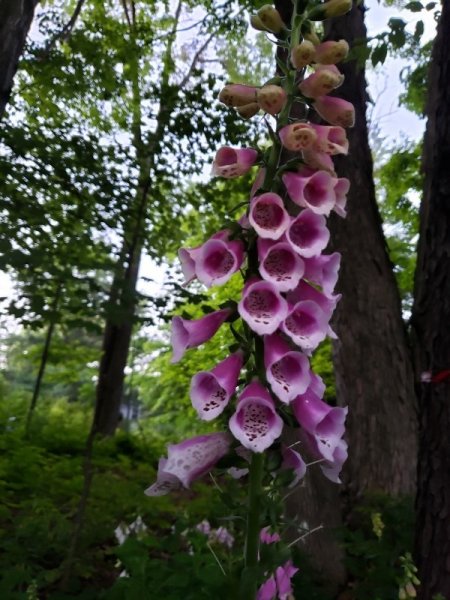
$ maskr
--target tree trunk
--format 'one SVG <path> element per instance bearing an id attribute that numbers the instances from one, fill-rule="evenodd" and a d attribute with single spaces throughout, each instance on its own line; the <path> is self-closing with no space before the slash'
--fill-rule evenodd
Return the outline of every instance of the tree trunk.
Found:
<path id="1" fill-rule="evenodd" d="M 354 60 L 338 66 L 345 76 L 344 84 L 338 89 L 338 95 L 355 104 L 356 126 L 348 132 L 351 153 L 346 157 L 336 157 L 335 164 L 339 176 L 348 178 L 351 183 L 347 206 L 348 214 L 347 219 L 333 218 L 330 226 L 334 250 L 342 253 L 342 265 L 338 285 L 342 298 L 338 306 L 333 325 L 338 337 L 334 345 L 334 361 L 338 404 L 350 406 L 347 421 L 347 437 L 349 444 L 349 457 L 344 470 L 344 479 L 350 506 L 366 492 L 380 491 L 395 495 L 413 493 L 415 485 L 416 429 L 416 412 L 412 365 L 401 310 L 400 300 L 382 229 L 382 222 L 377 208 L 373 177 L 373 164 L 368 139 L 366 116 L 367 93 L 364 68 L 357 69 Z M 356 39 L 365 39 L 364 6 L 356 6 L 345 16 L 327 21 L 327 39 L 346 39 L 352 47 Z"/>
<path id="2" fill-rule="evenodd" d="M 424 143 L 423 165 L 425 177 L 424 193 L 420 211 L 420 233 L 415 285 L 415 299 L 412 322 L 416 375 L 417 382 L 424 371 L 443 375 L 442 380 L 421 384 L 419 391 L 419 409 L 420 421 L 416 539 L 416 559 L 422 584 L 419 596 L 422 600 L 430 600 L 439 593 L 445 598 L 450 598 L 450 382 L 442 372 L 450 368 L 450 120 L 450 6 L 444 1 L 430 66 L 427 111 L 428 118 Z"/>
<path id="3" fill-rule="evenodd" d="M 17 69 L 18 63 L 24 47 L 26 38 L 34 15 L 34 10 L 39 0 L 0 0 L 0 120 L 2 117 L 10 95 L 13 83 L 13 79 Z"/>

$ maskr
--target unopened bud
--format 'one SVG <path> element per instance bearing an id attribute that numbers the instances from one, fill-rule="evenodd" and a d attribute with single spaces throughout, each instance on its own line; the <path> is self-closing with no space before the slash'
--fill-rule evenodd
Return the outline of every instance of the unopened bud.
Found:
<path id="1" fill-rule="evenodd" d="M 219 101 L 225 104 L 226 106 L 239 107 L 256 101 L 257 93 L 257 88 L 253 86 L 249 86 L 241 84 L 227 84 L 221 91 L 219 95 Z"/>
<path id="2" fill-rule="evenodd" d="M 344 77 L 334 65 L 328 65 L 326 66 L 320 66 L 315 72 L 299 84 L 299 89 L 303 95 L 309 98 L 317 98 L 325 95 L 341 85 L 344 79 Z"/>
<path id="3" fill-rule="evenodd" d="M 355 120 L 355 110 L 353 104 L 341 98 L 326 96 L 317 98 L 313 105 L 317 113 L 327 122 L 332 125 L 338 125 L 345 128 L 349 127 L 353 127 Z"/>
<path id="4" fill-rule="evenodd" d="M 308 19 L 315 21 L 319 20 L 323 20 L 327 18 L 338 17 L 343 15 L 350 11 L 352 7 L 352 0 L 328 0 L 328 1 L 318 5 L 314 7 L 308 15 Z"/>
<path id="5" fill-rule="evenodd" d="M 315 29 L 315 25 L 309 21 L 305 21 L 302 27 L 301 32 L 305 40 L 309 41 L 316 46 L 320 44 L 320 40 Z"/>
<path id="6" fill-rule="evenodd" d="M 408 582 L 405 587 L 405 590 L 409 598 L 416 598 L 417 594 L 416 590 L 414 586 L 411 582 Z"/>
<path id="7" fill-rule="evenodd" d="M 266 28 L 267 29 L 274 33 L 278 33 L 284 29 L 285 27 L 284 23 L 278 11 L 272 5 L 268 4 L 262 7 L 257 11 L 257 15 Z"/>
<path id="8" fill-rule="evenodd" d="M 325 65 L 335 64 L 341 61 L 347 57 L 349 50 L 349 46 L 346 40 L 342 40 L 338 41 L 329 41 L 319 44 L 316 48 L 316 62 Z"/>
<path id="9" fill-rule="evenodd" d="M 253 102 L 243 106 L 237 107 L 237 111 L 240 116 L 245 119 L 249 119 L 259 112 L 260 108 L 259 104 L 257 102 Z"/>
<path id="10" fill-rule="evenodd" d="M 398 596 L 399 600 L 407 600 L 407 594 L 405 588 L 403 588 L 403 587 L 399 589 L 399 593 Z"/>
<path id="11" fill-rule="evenodd" d="M 309 41 L 305 40 L 303 42 L 296 46 L 292 49 L 290 57 L 292 65 L 297 69 L 303 68 L 316 60 L 315 57 L 315 47 L 313 43 Z"/>
<path id="12" fill-rule="evenodd" d="M 259 31 L 267 31 L 267 28 L 262 21 L 258 15 L 257 14 L 255 15 L 251 15 L 250 18 L 250 23 L 253 28 Z"/>
<path id="13" fill-rule="evenodd" d="M 286 93 L 284 89 L 275 85 L 267 85 L 258 90 L 257 101 L 261 109 L 272 115 L 279 113 L 282 109 L 286 101 Z"/>

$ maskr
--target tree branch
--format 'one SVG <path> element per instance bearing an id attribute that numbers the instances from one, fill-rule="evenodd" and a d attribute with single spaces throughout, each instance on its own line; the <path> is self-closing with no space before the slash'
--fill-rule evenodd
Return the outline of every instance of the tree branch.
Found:
<path id="1" fill-rule="evenodd" d="M 78 0 L 77 4 L 71 18 L 58 34 L 57 34 L 50 40 L 46 46 L 44 51 L 44 55 L 47 56 L 54 47 L 59 40 L 66 41 L 69 39 L 77 20 L 86 1 L 87 0 Z"/>

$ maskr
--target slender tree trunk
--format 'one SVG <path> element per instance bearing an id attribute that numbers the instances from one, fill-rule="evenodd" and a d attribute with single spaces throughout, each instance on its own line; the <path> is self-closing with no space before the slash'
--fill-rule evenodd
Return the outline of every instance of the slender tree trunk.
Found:
<path id="1" fill-rule="evenodd" d="M 168 122 L 178 97 L 169 93 L 169 78 L 173 69 L 172 50 L 176 34 L 176 28 L 181 12 L 181 1 L 175 11 L 175 24 L 168 36 L 159 95 L 159 107 L 156 130 L 144 140 L 142 133 L 142 124 L 139 61 L 139 47 L 130 45 L 130 50 L 133 54 L 130 59 L 133 115 L 133 143 L 136 153 L 136 160 L 139 171 L 139 179 L 134 202 L 131 208 L 124 236 L 124 246 L 112 287 L 109 304 L 112 308 L 112 316 L 107 318 L 104 332 L 102 354 L 99 370 L 93 428 L 95 433 L 103 435 L 113 435 L 120 421 L 120 405 L 122 400 L 126 366 L 130 345 L 136 306 L 136 288 L 145 234 L 147 208 L 151 194 L 152 178 L 157 154 Z M 130 27 L 130 38 L 134 39 L 134 26 L 133 15 L 128 15 Z"/>
<path id="2" fill-rule="evenodd" d="M 2 117 L 10 95 L 13 83 L 13 79 L 17 69 L 18 63 L 24 47 L 26 38 L 34 15 L 34 10 L 39 0 L 0 0 L 0 120 Z"/>
<path id="3" fill-rule="evenodd" d="M 61 285 L 58 284 L 53 301 L 50 318 L 45 339 L 38 372 L 33 390 L 33 393 L 27 415 L 25 427 L 25 435 L 29 436 L 32 418 L 36 407 L 40 392 L 41 386 L 43 380 L 48 359 L 49 352 L 56 322 L 56 313 L 58 309 L 61 291 Z"/>
<path id="4" fill-rule="evenodd" d="M 422 584 L 419 596 L 422 600 L 430 600 L 439 593 L 446 599 L 450 596 L 450 380 L 442 372 L 450 368 L 450 120 L 450 5 L 444 1 L 430 66 L 427 111 L 428 118 L 424 142 L 423 165 L 425 177 L 424 193 L 420 211 L 420 233 L 415 284 L 415 299 L 412 321 L 416 376 L 418 382 L 422 373 L 442 374 L 442 381 L 418 384 L 420 422 L 416 540 L 416 559 Z"/>
<path id="5" fill-rule="evenodd" d="M 342 264 L 338 286 L 342 298 L 338 306 L 333 325 L 339 338 L 334 344 L 334 361 L 338 404 L 350 406 L 347 424 L 347 437 L 349 444 L 349 457 L 344 470 L 346 493 L 351 505 L 367 492 L 380 491 L 395 495 L 412 494 L 415 486 L 416 428 L 416 407 L 412 365 L 405 328 L 402 318 L 400 300 L 382 229 L 382 222 L 377 208 L 373 177 L 373 164 L 368 138 L 366 115 L 367 94 L 364 68 L 356 69 L 355 61 L 338 65 L 346 77 L 338 95 L 355 104 L 356 126 L 348 132 L 351 153 L 346 157 L 336 157 L 335 165 L 339 176 L 348 178 L 351 183 L 347 206 L 348 214 L 346 219 L 334 218 L 331 223 L 333 247 L 342 254 Z M 364 6 L 358 5 L 342 18 L 327 20 L 327 39 L 346 39 L 352 47 L 355 40 L 367 38 L 364 20 Z"/>

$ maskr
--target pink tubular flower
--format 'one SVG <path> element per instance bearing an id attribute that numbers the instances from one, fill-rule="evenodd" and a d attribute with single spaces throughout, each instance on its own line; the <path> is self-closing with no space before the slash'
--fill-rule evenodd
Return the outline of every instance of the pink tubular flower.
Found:
<path id="1" fill-rule="evenodd" d="M 302 260 L 288 241 L 282 239 L 275 241 L 259 238 L 258 243 L 259 271 L 263 279 L 274 284 L 278 291 L 283 292 L 294 289 L 298 284 L 304 273 L 304 265 Z"/>
<path id="2" fill-rule="evenodd" d="M 273 533 L 272 535 L 269 531 L 269 526 L 268 526 L 261 529 L 260 534 L 260 542 L 264 544 L 270 544 L 275 543 L 281 541 L 281 539 L 278 533 Z"/>
<path id="3" fill-rule="evenodd" d="M 327 295 L 321 292 L 303 280 L 302 280 L 294 291 L 287 293 L 287 298 L 288 302 L 293 304 L 303 300 L 308 300 L 317 304 L 326 315 L 328 320 L 330 319 L 341 296 L 340 294 L 334 295 Z"/>
<path id="4" fill-rule="evenodd" d="M 257 593 L 256 600 L 275 600 L 277 595 L 277 588 L 275 578 L 273 575 L 263 583 L 259 589 Z"/>
<path id="5" fill-rule="evenodd" d="M 243 175 L 248 172 L 255 163 L 258 156 L 258 152 L 251 148 L 245 148 L 239 149 L 228 147 L 222 147 L 217 152 L 213 163 L 212 174 L 216 176 L 220 176 L 226 178 L 234 178 Z"/>
<path id="6" fill-rule="evenodd" d="M 311 123 L 298 122 L 297 123 L 293 123 L 284 127 L 278 132 L 281 143 L 287 149 L 293 151 L 298 151 L 310 148 L 317 142 L 317 134 Z"/>
<path id="7" fill-rule="evenodd" d="M 344 77 L 334 65 L 320 65 L 313 74 L 310 75 L 301 82 L 298 87 L 301 93 L 308 98 L 318 98 L 326 95 L 342 84 Z"/>
<path id="8" fill-rule="evenodd" d="M 256 102 L 258 88 L 241 84 L 227 84 L 221 91 L 219 95 L 219 101 L 223 103 L 227 106 L 240 107 Z"/>
<path id="9" fill-rule="evenodd" d="M 282 450 L 283 462 L 281 468 L 287 470 L 292 470 L 294 473 L 294 478 L 288 487 L 291 488 L 295 487 L 301 479 L 305 476 L 307 468 L 306 464 L 300 454 L 291 448 L 282 445 Z"/>
<path id="10" fill-rule="evenodd" d="M 175 315 L 172 320 L 172 331 L 171 340 L 173 352 L 171 363 L 175 363 L 181 360 L 186 350 L 190 348 L 196 347 L 210 339 L 231 314 L 231 310 L 227 308 L 212 312 L 199 319 L 193 320 L 184 319 Z"/>
<path id="11" fill-rule="evenodd" d="M 282 109 L 287 99 L 286 91 L 282 87 L 275 85 L 266 85 L 257 91 L 257 101 L 261 109 L 272 115 L 279 113 Z"/>
<path id="12" fill-rule="evenodd" d="M 327 316 L 319 306 L 314 302 L 306 299 L 295 304 L 291 309 L 281 328 L 302 350 L 309 353 L 317 347 L 326 337 L 328 330 L 328 320 Z"/>
<path id="13" fill-rule="evenodd" d="M 343 465 L 347 459 L 348 455 L 348 446 L 345 440 L 341 439 L 338 444 L 334 450 L 332 460 L 324 462 L 320 467 L 324 475 L 331 481 L 335 483 L 341 483 L 340 474 Z"/>
<path id="14" fill-rule="evenodd" d="M 252 198 L 250 205 L 249 219 L 250 223 L 260 237 L 276 240 L 280 238 L 289 226 L 290 222 L 290 218 L 284 207 L 283 199 L 275 193 L 269 192 Z"/>
<path id="15" fill-rule="evenodd" d="M 209 421 L 213 419 L 223 412 L 236 388 L 239 375 L 243 362 L 243 353 L 239 351 L 231 355 L 221 362 L 209 372 L 202 371 L 193 376 L 191 382 L 190 395 L 193 406 L 202 420 Z"/>
<path id="16" fill-rule="evenodd" d="M 230 430 L 236 439 L 238 439 L 244 447 L 254 452 L 262 452 L 268 448 L 281 434 L 283 426 L 283 421 L 276 412 L 274 403 L 268 391 L 258 382 L 253 382 L 244 389 L 239 398 L 235 413 L 231 417 L 229 423 Z"/>
<path id="17" fill-rule="evenodd" d="M 316 214 L 309 209 L 305 209 L 293 220 L 286 234 L 289 242 L 298 253 L 303 257 L 311 257 L 320 254 L 329 242 L 330 234 L 326 226 L 326 220 L 322 215 Z"/>
<path id="18" fill-rule="evenodd" d="M 308 176 L 292 172 L 285 173 L 282 177 L 283 182 L 289 195 L 293 202 L 300 206 L 308 208 L 317 214 L 323 214 L 328 215 L 335 205 L 336 201 L 336 195 L 334 190 L 336 181 L 327 171 L 318 171 Z"/>
<path id="19" fill-rule="evenodd" d="M 332 125 L 338 125 L 344 127 L 344 128 L 353 127 L 355 120 L 355 112 L 353 104 L 341 98 L 325 96 L 325 95 L 317 98 L 313 105 L 318 114 L 326 121 Z"/>
<path id="20" fill-rule="evenodd" d="M 196 272 L 196 258 L 200 250 L 201 246 L 193 248 L 179 248 L 178 254 L 185 279 L 183 286 L 187 285 L 197 277 Z"/>
<path id="21" fill-rule="evenodd" d="M 331 155 L 342 154 L 348 154 L 349 144 L 346 132 L 344 128 L 337 126 L 330 126 L 311 124 L 311 126 L 314 130 L 317 136 L 317 140 L 314 146 L 315 149 L 320 152 L 324 152 Z"/>
<path id="22" fill-rule="evenodd" d="M 305 267 L 304 278 L 322 287 L 322 289 L 325 295 L 330 296 L 333 292 L 338 279 L 338 274 L 340 266 L 341 254 L 336 252 L 330 255 L 320 255 L 305 259 L 304 263 Z"/>
<path id="23" fill-rule="evenodd" d="M 198 279 L 208 287 L 215 285 L 222 285 L 231 278 L 233 274 L 239 270 L 244 260 L 244 247 L 242 241 L 238 240 L 228 240 L 228 232 L 225 231 L 215 235 L 204 244 L 195 254 L 193 258 L 195 265 L 195 272 Z"/>
<path id="24" fill-rule="evenodd" d="M 277 568 L 275 574 L 276 581 L 278 592 L 278 596 L 279 600 L 288 600 L 292 593 L 292 589 L 291 580 L 294 575 L 298 572 L 298 568 L 294 567 L 292 561 L 288 560 L 284 565 Z"/>
<path id="25" fill-rule="evenodd" d="M 350 187 L 350 183 L 348 179 L 344 178 L 339 178 L 336 183 L 334 190 L 336 195 L 336 202 L 333 210 L 340 216 L 344 218 L 346 217 L 346 210 L 347 194 Z"/>
<path id="26" fill-rule="evenodd" d="M 280 294 L 275 286 L 270 282 L 259 280 L 250 280 L 246 284 L 243 290 L 242 298 L 238 305 L 238 310 L 240 315 L 253 331 L 259 335 L 263 335 L 273 333 L 287 316 L 288 308 L 287 302 Z"/>
<path id="27" fill-rule="evenodd" d="M 264 342 L 264 358 L 267 380 L 276 396 L 285 404 L 290 403 L 297 395 L 305 392 L 309 385 L 311 376 L 309 366 L 309 361 L 305 355 L 297 351 L 291 350 L 290 346 L 276 333 L 265 337 Z"/>
<path id="28" fill-rule="evenodd" d="M 193 481 L 206 473 L 224 456 L 228 453 L 231 441 L 229 434 L 224 432 L 198 436 L 173 445 L 168 445 L 168 458 L 159 461 L 157 481 L 144 492 L 150 496 L 157 496 L 165 494 L 181 484 L 187 489 Z M 167 481 L 172 482 L 172 487 L 167 489 Z"/>

